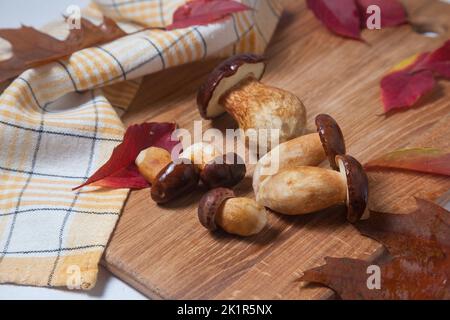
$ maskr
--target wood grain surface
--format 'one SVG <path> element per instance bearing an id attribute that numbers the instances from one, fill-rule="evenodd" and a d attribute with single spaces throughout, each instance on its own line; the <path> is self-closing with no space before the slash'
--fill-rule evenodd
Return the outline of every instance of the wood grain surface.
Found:
<path id="1" fill-rule="evenodd" d="M 382 250 L 380 245 L 362 236 L 345 220 L 342 207 L 304 216 L 290 217 L 270 213 L 269 226 L 258 235 L 248 238 L 239 238 L 220 232 L 211 234 L 200 225 L 197 219 L 196 209 L 202 190 L 166 206 L 157 206 L 151 201 L 149 189 L 131 193 L 106 252 L 104 264 L 115 274 L 152 298 L 174 299 L 178 298 L 197 299 L 315 299 L 332 297 L 330 289 L 297 282 L 303 270 L 323 264 L 325 256 L 371 259 Z M 362 32 L 366 43 L 348 40 L 330 34 L 306 8 L 304 1 L 294 1 L 287 7 L 267 52 L 269 62 L 263 82 L 293 92 L 303 100 L 308 110 L 308 125 L 312 130 L 314 117 L 319 113 L 329 113 L 340 123 L 347 142 L 348 152 L 362 162 L 400 147 L 415 146 L 450 147 L 450 82 L 441 81 L 436 89 L 411 110 L 382 115 L 379 84 L 381 78 L 393 65 L 415 53 L 436 48 L 449 38 L 450 6 L 440 1 L 412 0 L 404 1 L 412 21 L 421 26 L 414 29 L 438 32 L 436 39 L 416 33 L 410 25 L 389 29 Z M 218 61 L 203 61 L 151 75 L 145 79 L 139 94 L 124 119 L 126 125 L 146 121 L 175 121 L 182 127 L 191 129 L 194 121 L 200 119 L 195 102 L 196 90 Z M 434 200 L 450 189 L 450 178 L 396 171 L 370 173 L 370 209 L 405 213 L 414 207 L 414 195 Z M 212 123 L 203 121 L 204 128 L 235 126 L 227 115 Z M 237 194 L 251 196 L 251 167 L 248 176 L 237 188 Z"/>

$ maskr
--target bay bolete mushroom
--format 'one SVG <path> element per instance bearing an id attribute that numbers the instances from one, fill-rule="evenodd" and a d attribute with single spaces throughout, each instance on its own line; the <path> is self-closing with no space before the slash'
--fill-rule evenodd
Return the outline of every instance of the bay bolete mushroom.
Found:
<path id="1" fill-rule="evenodd" d="M 242 158 L 235 153 L 229 153 L 215 158 L 204 166 L 200 173 L 200 179 L 205 186 L 210 189 L 221 187 L 229 188 L 238 184 L 246 175 L 246 167 Z"/>
<path id="2" fill-rule="evenodd" d="M 214 145 L 210 143 L 204 142 L 199 142 L 193 144 L 189 146 L 184 150 L 183 150 L 179 156 L 180 159 L 187 159 L 192 163 L 198 166 L 200 170 L 203 170 L 204 166 L 208 163 L 213 160 L 217 157 L 222 155 L 221 151 Z"/>
<path id="3" fill-rule="evenodd" d="M 199 183 L 200 175 L 198 167 L 190 163 L 174 163 L 169 152 L 164 149 L 156 147 L 150 147 L 140 152 L 136 159 L 135 163 L 140 173 L 151 185 L 151 196 L 154 201 L 159 204 L 166 203 L 184 194 L 192 192 Z"/>
<path id="4" fill-rule="evenodd" d="M 141 151 L 135 161 L 138 170 L 145 179 L 151 184 L 153 184 L 159 172 L 165 167 L 172 161 L 170 153 L 166 150 L 162 148 L 154 147 L 150 147 L 142 151 Z"/>
<path id="5" fill-rule="evenodd" d="M 179 161 L 173 162 L 170 154 L 167 150 L 155 147 L 151 147 L 142 151 L 138 156 L 135 162 L 141 175 L 151 184 L 151 196 L 153 200 L 159 204 L 164 204 L 178 197 L 191 192 L 195 190 L 200 180 L 207 188 L 224 187 L 232 187 L 241 181 L 245 177 L 246 169 L 244 162 L 237 154 L 231 153 L 225 155 L 221 155 L 220 151 L 212 145 L 205 143 L 198 143 L 187 148 L 179 157 Z"/>
<path id="6" fill-rule="evenodd" d="M 363 217 L 367 205 L 368 197 L 368 181 L 366 173 L 360 163 L 352 157 L 347 155 L 337 155 L 336 160 L 339 167 L 340 171 L 336 171 L 317 167 L 303 166 L 295 167 L 286 169 L 268 178 L 261 183 L 257 197 L 257 202 L 279 213 L 290 215 L 300 215 L 314 212 L 337 205 L 344 204 L 347 208 L 347 217 L 348 221 L 354 223 Z"/>
<path id="7" fill-rule="evenodd" d="M 197 97 L 198 108 L 203 118 L 210 119 L 217 117 L 225 112 L 230 114 L 244 131 L 248 129 L 280 129 L 280 142 L 286 141 L 303 134 L 306 121 L 306 110 L 300 99 L 293 94 L 284 90 L 266 85 L 259 81 L 264 74 L 265 66 L 265 59 L 261 56 L 250 54 L 242 54 L 231 57 L 216 67 L 199 89 Z"/>
<path id="8" fill-rule="evenodd" d="M 246 167 L 243 159 L 235 153 L 230 152 L 224 155 L 212 144 L 203 142 L 199 142 L 188 147 L 180 154 L 179 159 L 182 161 L 186 160 L 188 163 L 192 163 L 198 167 L 200 174 L 200 181 L 209 189 L 220 187 L 225 187 L 229 188 L 234 186 L 240 182 L 245 177 L 246 171 Z"/>
<path id="9" fill-rule="evenodd" d="M 265 208 L 252 199 L 241 197 L 236 197 L 232 190 L 225 188 L 217 188 L 211 190 L 203 196 L 199 203 L 198 212 L 198 217 L 201 224 L 207 229 L 212 231 L 216 230 L 219 226 L 228 233 L 244 236 L 249 236 L 259 233 L 265 226 L 267 222 L 267 214 Z"/>
<path id="10" fill-rule="evenodd" d="M 198 185 L 200 177 L 198 167 L 191 163 L 177 163 L 171 162 L 159 172 L 151 187 L 151 196 L 154 201 L 159 204 L 164 204 L 182 195 L 192 192 Z"/>
<path id="11" fill-rule="evenodd" d="M 345 154 L 346 150 L 344 138 L 341 129 L 335 120 L 330 116 L 326 114 L 319 114 L 315 119 L 317 132 L 295 138 L 280 144 L 262 157 L 258 162 L 255 168 L 253 176 L 253 188 L 256 195 L 259 191 L 259 187 L 262 181 L 268 177 L 286 168 L 290 168 L 298 166 L 317 166 L 327 158 L 331 167 L 336 170 L 339 169 L 334 157 Z"/>

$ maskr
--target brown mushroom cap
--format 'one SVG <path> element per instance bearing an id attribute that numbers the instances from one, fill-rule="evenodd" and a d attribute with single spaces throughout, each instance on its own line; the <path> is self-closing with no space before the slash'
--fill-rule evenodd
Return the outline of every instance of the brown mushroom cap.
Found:
<path id="1" fill-rule="evenodd" d="M 263 76 L 265 68 L 265 58 L 262 56 L 251 54 L 242 54 L 231 57 L 220 64 L 215 68 L 198 90 L 197 99 L 198 108 L 202 117 L 206 119 L 211 119 L 216 117 L 225 112 L 224 108 L 219 103 L 220 97 L 231 88 L 243 80 L 251 76 L 259 79 Z"/>
<path id="2" fill-rule="evenodd" d="M 246 167 L 244 162 L 242 158 L 235 153 L 228 153 L 228 154 L 217 157 L 209 163 L 205 165 L 203 169 L 200 174 L 200 179 L 207 188 L 211 189 L 219 187 L 224 187 L 229 188 L 234 186 L 240 182 L 245 176 L 246 172 Z"/>
<path id="3" fill-rule="evenodd" d="M 345 141 L 341 130 L 339 126 L 335 120 L 330 116 L 326 114 L 319 114 L 315 119 L 316 126 L 325 152 L 328 158 L 330 165 L 334 170 L 338 170 L 339 168 L 335 160 L 337 155 L 344 155 L 346 152 Z"/>
<path id="4" fill-rule="evenodd" d="M 201 199 L 199 203 L 198 212 L 198 217 L 201 224 L 206 228 L 210 230 L 214 230 L 218 228 L 217 227 L 215 220 L 216 215 L 224 201 L 230 198 L 234 198 L 235 196 L 234 192 L 230 189 L 224 188 L 217 188 L 211 190 L 204 195 Z"/>
<path id="5" fill-rule="evenodd" d="M 336 161 L 339 165 L 341 174 L 345 177 L 347 184 L 347 220 L 352 223 L 358 222 L 363 215 L 367 206 L 368 200 L 368 178 L 361 164 L 354 158 L 348 155 L 336 155 Z"/>
<path id="6" fill-rule="evenodd" d="M 198 167 L 190 163 L 177 163 L 171 162 L 159 172 L 151 188 L 151 196 L 154 201 L 159 204 L 166 203 L 179 196 L 192 191 L 197 187 L 199 180 L 199 172 Z"/>

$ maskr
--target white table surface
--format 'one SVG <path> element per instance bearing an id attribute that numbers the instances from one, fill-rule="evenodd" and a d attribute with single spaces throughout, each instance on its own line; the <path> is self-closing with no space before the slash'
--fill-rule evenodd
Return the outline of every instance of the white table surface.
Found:
<path id="1" fill-rule="evenodd" d="M 90 291 L 75 291 L 60 289 L 32 287 L 12 285 L 0 285 L 0 300 L 5 299 L 72 299 L 76 300 L 85 299 L 146 299 L 144 296 L 114 276 L 104 268 L 100 268 L 97 285 Z M 19 27 L 23 24 L 39 27 L 53 20 L 60 18 L 69 5 L 78 5 L 81 7 L 85 6 L 91 1 L 87 0 L 0 0 L 0 28 L 12 28 Z"/>

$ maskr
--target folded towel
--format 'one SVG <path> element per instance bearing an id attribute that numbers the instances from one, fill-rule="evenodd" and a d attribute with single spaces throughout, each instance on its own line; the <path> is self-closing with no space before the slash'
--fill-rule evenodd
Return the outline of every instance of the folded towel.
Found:
<path id="1" fill-rule="evenodd" d="M 72 192 L 73 187 L 82 183 L 108 159 L 113 149 L 123 138 L 124 127 L 120 119 L 137 91 L 142 76 L 178 65 L 215 56 L 225 56 L 245 52 L 262 53 L 274 31 L 282 9 L 277 0 L 241 0 L 255 10 L 239 13 L 219 23 L 170 31 L 147 30 L 126 36 L 110 43 L 78 51 L 67 58 L 25 71 L 4 90 L 0 97 L 0 282 L 42 286 L 68 286 L 72 288 L 90 289 L 95 285 L 99 262 L 130 190 L 110 190 L 90 187 Z M 100 21 L 103 13 L 120 22 L 120 26 L 127 32 L 139 30 L 143 25 L 163 27 L 171 23 L 173 11 L 185 0 L 97 0 L 82 12 L 84 17 Z"/>

